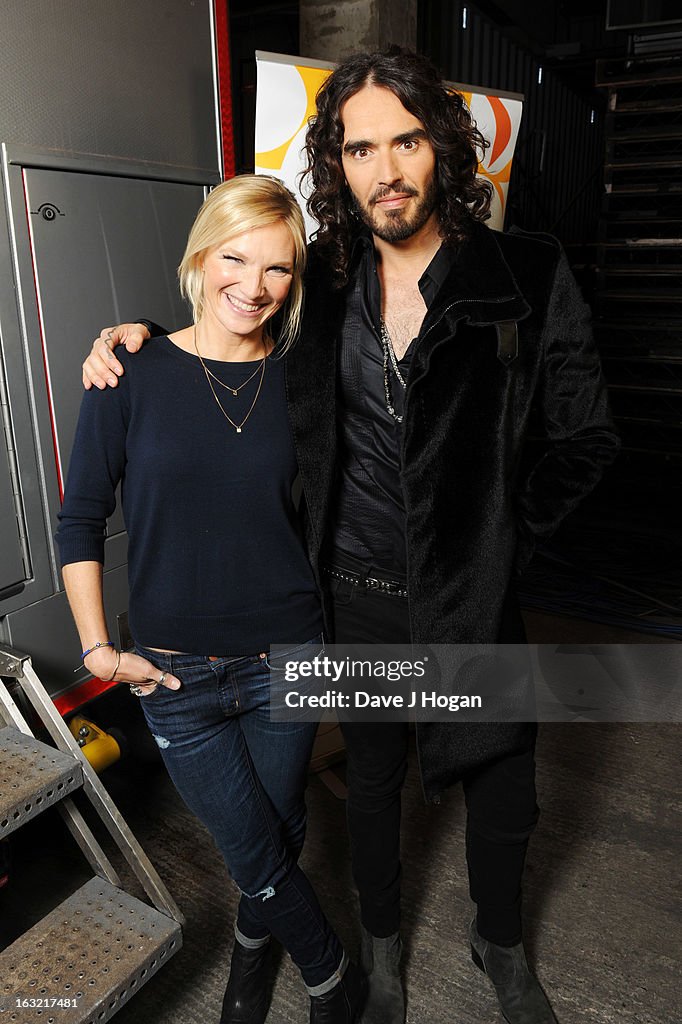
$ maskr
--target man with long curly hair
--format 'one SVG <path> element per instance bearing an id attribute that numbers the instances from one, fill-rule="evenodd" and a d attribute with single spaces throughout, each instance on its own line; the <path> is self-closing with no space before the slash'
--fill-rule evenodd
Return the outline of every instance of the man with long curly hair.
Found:
<path id="1" fill-rule="evenodd" d="M 323 535 L 321 557 L 331 597 L 329 614 L 336 642 L 523 642 L 525 636 L 511 581 L 531 556 L 534 539 L 547 536 L 594 483 L 617 450 L 583 303 L 557 242 L 549 237 L 501 236 L 485 227 L 492 187 L 475 176 L 484 142 L 461 96 L 446 89 L 435 68 L 422 56 L 393 48 L 387 52 L 355 55 L 340 63 L 317 94 L 317 115 L 307 131 L 308 208 L 319 224 L 307 282 L 308 308 L 301 344 L 292 355 L 291 378 L 301 380 L 306 365 L 310 384 L 291 399 L 308 405 L 307 423 L 315 422 L 316 440 L 298 446 L 317 455 L 301 459 L 313 543 Z M 490 976 L 508 1024 L 557 1024 L 548 1001 L 526 962 L 521 936 L 521 879 L 528 840 L 537 819 L 534 773 L 534 725 L 417 723 L 417 744 L 426 797 L 435 798 L 451 782 L 462 779 L 468 811 L 466 842 L 471 895 L 478 909 L 469 934 L 475 962 Z M 348 824 L 362 919 L 362 961 L 371 981 L 363 1024 L 402 1024 L 405 1012 L 400 975 L 400 791 L 406 774 L 407 725 L 346 723 L 342 725 L 348 756 Z M 549 444 L 544 459 L 522 478 L 516 478 L 533 395 L 542 403 Z M 325 431 L 335 399 L 317 367 L 336 342 L 337 475 L 333 484 L 326 471 L 332 438 Z M 328 507 L 319 496 L 333 486 Z"/>
<path id="2" fill-rule="evenodd" d="M 393 48 L 385 52 L 352 56 L 339 64 L 318 93 L 318 112 L 307 133 L 309 208 L 320 226 L 310 251 L 302 335 L 287 357 L 287 395 L 303 488 L 310 558 L 326 593 L 328 629 L 336 642 L 474 644 L 524 642 L 523 627 L 513 581 L 529 561 L 536 541 L 548 537 L 567 513 L 590 491 L 617 449 L 586 309 L 558 242 L 549 236 L 495 233 L 486 227 L 491 188 L 475 176 L 484 142 L 460 96 L 449 92 L 431 63 L 417 54 Z M 466 855 L 476 916 L 468 931 L 475 963 L 491 978 L 507 1024 L 557 1024 L 546 997 L 526 963 L 521 930 L 521 881 L 527 845 L 537 819 L 533 723 L 418 722 L 417 743 L 424 793 L 434 801 L 449 784 L 462 780 L 467 808 Z M 400 975 L 400 803 L 407 762 L 407 723 L 343 723 L 348 762 L 348 816 L 354 876 L 360 896 L 363 964 L 371 982 L 362 1024 L 403 1024 L 406 1014 Z M 121 340 L 134 350 L 147 330 L 128 326 L 102 334 L 85 365 L 86 379 L 104 388 L 122 369 L 108 349 Z M 539 406 L 546 440 L 544 455 L 529 469 L 520 469 L 532 402 Z"/>

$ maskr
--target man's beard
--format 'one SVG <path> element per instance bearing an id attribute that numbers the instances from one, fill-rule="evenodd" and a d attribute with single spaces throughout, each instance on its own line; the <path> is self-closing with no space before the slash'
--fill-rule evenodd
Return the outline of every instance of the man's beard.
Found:
<path id="1" fill-rule="evenodd" d="M 438 185 L 434 174 L 427 185 L 426 189 L 421 195 L 413 188 L 399 181 L 389 189 L 385 188 L 377 191 L 367 206 L 363 206 L 352 193 L 353 209 L 375 236 L 388 243 L 394 243 L 407 240 L 419 231 L 427 222 L 437 206 Z M 402 210 L 386 210 L 381 221 L 375 215 L 374 206 L 377 201 L 391 195 L 391 193 L 408 195 L 417 197 L 410 214 Z"/>

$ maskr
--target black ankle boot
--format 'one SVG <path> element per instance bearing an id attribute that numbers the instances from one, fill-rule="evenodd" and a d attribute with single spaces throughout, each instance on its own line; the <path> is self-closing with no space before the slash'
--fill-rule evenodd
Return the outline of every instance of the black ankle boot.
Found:
<path id="1" fill-rule="evenodd" d="M 559 1024 L 537 979 L 529 970 L 522 943 L 509 947 L 502 947 L 483 939 L 478 933 L 475 920 L 471 924 L 469 934 L 473 961 L 490 979 L 496 991 L 502 1012 L 508 1024 Z"/>
<path id="2" fill-rule="evenodd" d="M 338 984 L 326 994 L 321 996 L 311 996 L 310 1019 L 310 1024 L 355 1024 L 359 1020 L 361 1011 L 365 1000 L 367 984 L 363 973 L 355 964 L 349 963 L 347 968 Z"/>
<path id="3" fill-rule="evenodd" d="M 400 962 L 403 946 L 398 932 L 384 939 L 373 936 L 363 927 L 361 945 L 361 965 L 368 978 L 368 995 L 362 1015 L 362 1024 L 405 1024 L 405 999 L 400 974 Z"/>
<path id="4" fill-rule="evenodd" d="M 235 940 L 232 956 L 229 980 L 223 1002 L 220 1024 L 264 1024 L 267 1015 L 269 1004 L 268 973 L 270 954 L 270 942 L 252 950 Z"/>

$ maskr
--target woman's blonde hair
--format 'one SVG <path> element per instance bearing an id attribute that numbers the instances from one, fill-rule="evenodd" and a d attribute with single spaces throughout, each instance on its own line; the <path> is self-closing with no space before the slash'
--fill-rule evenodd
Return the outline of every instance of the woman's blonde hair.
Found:
<path id="1" fill-rule="evenodd" d="M 296 198 L 277 178 L 261 175 L 241 175 L 225 181 L 212 190 L 202 205 L 190 231 L 184 255 L 178 269 L 181 294 L 191 303 L 196 323 L 201 318 L 204 303 L 202 265 L 207 250 L 245 232 L 283 221 L 288 228 L 294 243 L 294 261 L 292 283 L 284 308 L 282 325 L 277 342 L 278 349 L 282 354 L 293 344 L 299 332 L 303 302 L 303 276 L 306 260 L 306 232 L 302 213 Z"/>

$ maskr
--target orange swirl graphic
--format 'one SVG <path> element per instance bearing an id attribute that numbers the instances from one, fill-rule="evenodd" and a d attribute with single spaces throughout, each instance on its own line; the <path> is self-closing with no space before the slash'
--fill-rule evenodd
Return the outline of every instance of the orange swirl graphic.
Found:
<path id="1" fill-rule="evenodd" d="M 497 158 L 503 153 L 511 138 L 512 126 L 510 115 L 503 103 L 498 97 L 488 96 L 487 98 L 494 112 L 496 127 L 492 150 L 489 162 L 490 165 L 494 164 Z"/>
<path id="2" fill-rule="evenodd" d="M 498 172 L 492 173 L 486 168 L 479 164 L 478 175 L 487 179 L 492 183 L 499 197 L 503 210 L 505 203 L 505 191 L 503 186 L 508 184 L 510 179 L 511 174 L 512 160 L 510 159 L 508 163 Z"/>

